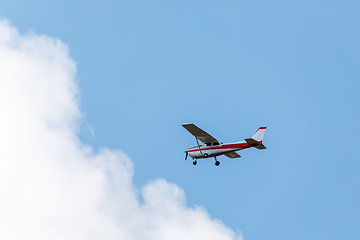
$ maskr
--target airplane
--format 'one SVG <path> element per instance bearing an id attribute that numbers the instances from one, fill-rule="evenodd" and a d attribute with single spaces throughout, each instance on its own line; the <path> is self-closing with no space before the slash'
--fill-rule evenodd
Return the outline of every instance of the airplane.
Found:
<path id="1" fill-rule="evenodd" d="M 241 150 L 248 148 L 254 147 L 260 150 L 266 148 L 262 143 L 263 138 L 265 133 L 266 127 L 260 127 L 251 138 L 248 138 L 243 141 L 232 143 L 225 143 L 220 142 L 209 134 L 198 127 L 191 123 L 186 124 L 181 125 L 194 136 L 198 145 L 190 148 L 185 151 L 186 154 L 185 159 L 186 160 L 189 154 L 193 159 L 193 165 L 197 165 L 197 159 L 207 158 L 214 157 L 216 166 L 219 166 L 220 164 L 216 157 L 222 155 L 224 155 L 230 158 L 237 158 L 242 157 L 235 152 Z M 199 140 L 204 144 L 200 145 L 198 140 Z"/>

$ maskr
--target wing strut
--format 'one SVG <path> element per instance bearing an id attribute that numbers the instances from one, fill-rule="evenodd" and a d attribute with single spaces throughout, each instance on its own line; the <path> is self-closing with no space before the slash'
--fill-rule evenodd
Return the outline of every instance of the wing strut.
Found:
<path id="1" fill-rule="evenodd" d="M 201 155 L 203 155 L 197 138 L 196 136 L 195 138 L 197 142 L 198 147 Z"/>

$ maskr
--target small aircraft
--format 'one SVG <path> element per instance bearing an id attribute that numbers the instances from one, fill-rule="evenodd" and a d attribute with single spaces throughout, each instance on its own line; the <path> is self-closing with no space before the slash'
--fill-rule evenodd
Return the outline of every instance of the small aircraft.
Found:
<path id="1" fill-rule="evenodd" d="M 233 143 L 229 143 L 225 144 L 219 141 L 195 125 L 191 123 L 189 124 L 182 124 L 182 126 L 194 136 L 198 145 L 190 148 L 185 151 L 186 154 L 185 159 L 186 160 L 189 154 L 193 159 L 193 165 L 197 165 L 197 159 L 212 157 L 214 157 L 216 166 L 219 166 L 220 164 L 216 157 L 220 155 L 224 155 L 230 158 L 237 158 L 242 157 L 235 152 L 241 150 L 252 147 L 262 150 L 267 148 L 261 143 L 265 133 L 266 127 L 260 127 L 251 138 L 248 138 L 243 141 Z M 198 140 L 199 140 L 204 144 L 200 145 Z"/>

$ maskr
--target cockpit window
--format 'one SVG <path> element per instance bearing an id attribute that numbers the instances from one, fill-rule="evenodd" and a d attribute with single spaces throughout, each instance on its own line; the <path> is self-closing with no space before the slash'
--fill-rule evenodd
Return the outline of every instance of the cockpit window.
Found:
<path id="1" fill-rule="evenodd" d="M 213 146 L 220 145 L 219 142 L 213 142 Z"/>
<path id="2" fill-rule="evenodd" d="M 211 146 L 211 142 L 209 143 L 205 143 L 206 146 Z"/>

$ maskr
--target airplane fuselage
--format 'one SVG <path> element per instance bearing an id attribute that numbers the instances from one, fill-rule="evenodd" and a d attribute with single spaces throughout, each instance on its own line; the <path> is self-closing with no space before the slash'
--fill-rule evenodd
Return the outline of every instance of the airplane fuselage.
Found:
<path id="1" fill-rule="evenodd" d="M 208 157 L 214 157 L 225 154 L 225 153 L 237 151 L 256 146 L 257 145 L 251 145 L 249 144 L 245 141 L 241 141 L 239 142 L 223 144 L 212 146 L 206 146 L 204 145 L 200 146 L 200 150 L 198 146 L 192 147 L 185 151 L 185 153 L 188 153 L 190 157 L 194 159 L 205 158 L 205 156 Z M 258 143 L 261 145 L 262 141 Z"/>

